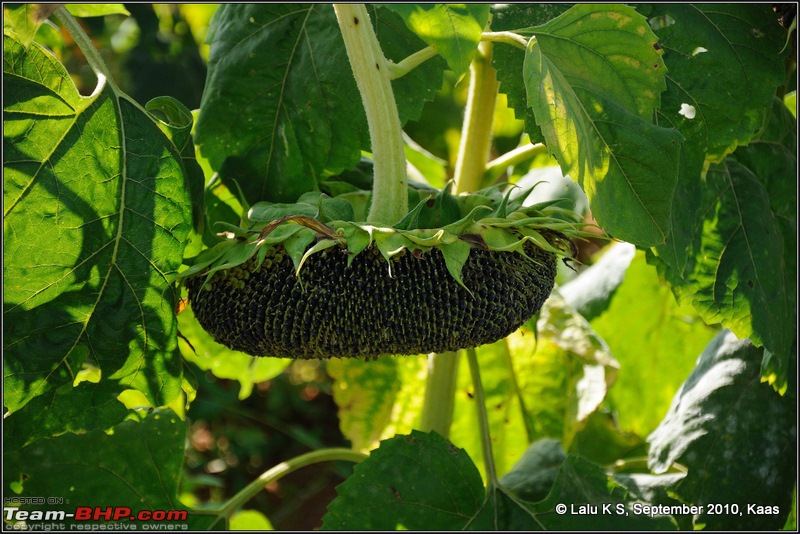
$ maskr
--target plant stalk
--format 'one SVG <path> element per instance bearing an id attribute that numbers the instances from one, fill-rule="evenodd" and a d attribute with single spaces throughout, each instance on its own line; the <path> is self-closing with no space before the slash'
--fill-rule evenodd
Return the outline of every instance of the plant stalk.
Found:
<path id="1" fill-rule="evenodd" d="M 485 396 L 480 375 L 480 368 L 475 349 L 467 349 L 467 357 L 474 389 L 479 429 L 481 440 L 481 446 L 484 462 L 484 466 L 487 479 L 487 491 L 491 491 L 497 484 L 497 477 L 492 448 L 490 431 L 485 403 Z"/>
<path id="2" fill-rule="evenodd" d="M 345 448 L 328 448 L 307 453 L 281 463 L 266 471 L 232 497 L 217 513 L 220 517 L 229 518 L 248 501 L 264 489 L 266 485 L 283 477 L 303 467 L 324 461 L 344 460 L 358 463 L 367 458 L 365 454 Z"/>
<path id="3" fill-rule="evenodd" d="M 510 167 L 531 159 L 540 154 L 547 153 L 547 147 L 541 143 L 534 144 L 526 143 L 526 144 L 516 148 L 498 157 L 487 164 L 482 181 L 485 186 L 491 185 Z"/>
<path id="4" fill-rule="evenodd" d="M 408 213 L 408 200 L 406 166 L 401 125 L 391 84 L 392 69 L 381 48 L 364 4 L 333 4 L 352 70 L 364 105 L 370 134 L 374 166 L 374 176 L 372 202 L 366 222 L 377 225 L 392 226 Z"/>
<path id="5" fill-rule="evenodd" d="M 70 35 L 84 55 L 90 67 L 99 80 L 95 92 L 100 91 L 106 82 L 117 92 L 120 92 L 118 88 L 111 77 L 110 73 L 104 61 L 86 33 L 74 17 L 62 6 L 55 10 L 52 15 L 55 20 L 61 25 L 66 28 Z"/>
<path id="6" fill-rule="evenodd" d="M 470 192 L 480 188 L 488 159 L 492 136 L 492 128 L 496 99 L 499 87 L 496 70 L 491 66 L 492 52 L 492 42 L 482 41 L 478 47 L 478 52 L 470 67 L 470 84 L 458 156 L 455 171 L 455 193 Z"/>
<path id="7" fill-rule="evenodd" d="M 460 351 L 437 354 L 429 354 L 428 359 L 428 369 L 423 409 L 421 416 L 420 430 L 426 432 L 435 431 L 443 437 L 448 438 L 453 415 L 455 391 L 456 390 L 460 357 Z"/>

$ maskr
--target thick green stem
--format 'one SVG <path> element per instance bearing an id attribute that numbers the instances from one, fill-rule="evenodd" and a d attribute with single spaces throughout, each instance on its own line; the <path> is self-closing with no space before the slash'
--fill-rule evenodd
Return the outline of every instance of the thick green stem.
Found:
<path id="1" fill-rule="evenodd" d="M 501 32 L 486 32 L 482 33 L 481 38 L 482 41 L 499 42 L 512 45 L 523 50 L 526 50 L 529 41 L 522 36 L 512 32 L 505 31 Z"/>
<path id="2" fill-rule="evenodd" d="M 437 354 L 431 354 L 428 358 L 428 370 L 420 430 L 427 432 L 434 431 L 448 439 L 452 420 L 460 357 L 460 351 Z"/>
<path id="3" fill-rule="evenodd" d="M 310 452 L 281 463 L 265 472 L 232 497 L 216 514 L 222 517 L 229 518 L 247 502 L 264 489 L 266 485 L 283 477 L 303 467 L 324 461 L 344 460 L 359 463 L 368 457 L 359 452 L 344 448 L 330 448 Z"/>
<path id="4" fill-rule="evenodd" d="M 408 210 L 406 163 L 402 138 L 402 129 L 391 84 L 392 70 L 382 51 L 364 4 L 333 4 L 350 63 L 363 103 L 369 127 L 374 167 L 374 177 L 372 203 L 366 222 L 378 225 L 391 226 L 404 217 Z"/>
<path id="5" fill-rule="evenodd" d="M 492 42 L 484 41 L 479 44 L 478 52 L 470 67 L 470 83 L 464 123 L 454 176 L 456 193 L 475 191 L 480 188 L 488 157 L 492 138 L 492 126 L 496 99 L 499 87 L 495 69 L 491 68 L 492 50 Z"/>

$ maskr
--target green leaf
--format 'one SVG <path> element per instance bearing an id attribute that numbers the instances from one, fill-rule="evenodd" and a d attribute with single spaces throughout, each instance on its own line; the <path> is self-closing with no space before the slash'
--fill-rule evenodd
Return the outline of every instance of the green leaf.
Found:
<path id="1" fill-rule="evenodd" d="M 257 222 L 268 222 L 276 220 L 288 215 L 300 215 L 308 217 L 315 217 L 318 213 L 318 209 L 315 205 L 307 203 L 284 203 L 258 202 L 252 206 L 248 212 L 247 217 L 250 221 Z"/>
<path id="2" fill-rule="evenodd" d="M 515 47 L 498 45 L 493 47 L 492 65 L 497 71 L 498 80 L 500 84 L 499 91 L 507 96 L 509 106 L 513 109 L 515 117 L 525 122 L 524 130 L 529 134 L 532 143 L 543 142 L 544 138 L 527 103 L 526 88 L 522 74 L 525 57 L 525 52 Z M 556 17 L 572 6 L 560 3 L 548 4 L 508 3 L 510 4 L 492 4 L 491 9 L 492 18 L 491 31 L 518 31 L 522 28 L 540 25 Z"/>
<path id="3" fill-rule="evenodd" d="M 183 465 L 186 426 L 172 411 L 165 410 L 154 412 L 141 421 L 126 421 L 115 426 L 112 435 L 100 430 L 94 430 L 83 435 L 67 434 L 48 440 L 41 440 L 18 451 L 4 454 L 3 494 L 24 497 L 48 496 L 66 498 L 71 512 L 76 506 L 127 507 L 134 513 L 143 510 L 183 510 L 187 509 L 177 500 L 179 479 Z M 21 481 L 21 491 L 9 491 L 10 485 Z"/>
<path id="4" fill-rule="evenodd" d="M 69 3 L 64 6 L 73 16 L 80 17 L 92 17 L 119 14 L 130 15 L 130 12 L 125 8 L 123 4 L 87 4 Z"/>
<path id="5" fill-rule="evenodd" d="M 72 382 L 84 362 L 101 370 L 102 378 L 143 392 L 155 407 L 170 403 L 181 394 L 181 369 L 177 354 L 175 310 L 177 296 L 172 287 L 191 226 L 191 205 L 181 155 L 148 115 L 124 95 L 102 81 L 91 97 L 81 97 L 60 62 L 34 42 L 27 50 L 12 38 L 4 35 L 4 247 L 9 253 L 4 264 L 4 348 L 5 404 L 12 413 L 37 396 Z"/>
<path id="6" fill-rule="evenodd" d="M 549 530 L 575 529 L 584 530 L 666 530 L 673 530 L 677 527 L 670 516 L 636 514 L 632 509 L 632 505 L 640 500 L 636 496 L 631 494 L 598 466 L 578 456 L 570 455 L 565 461 L 547 499 L 535 505 L 536 510 Z M 583 503 L 597 505 L 600 515 L 594 514 L 582 516 L 560 515 L 551 513 L 557 503 L 572 504 L 579 505 Z"/>
<path id="7" fill-rule="evenodd" d="M 796 304 L 797 270 L 797 184 L 796 180 L 797 164 L 796 150 L 797 146 L 796 120 L 779 99 L 775 98 L 770 122 L 758 140 L 738 149 L 733 156 L 762 180 L 768 193 L 771 209 L 780 228 L 784 243 L 783 269 L 785 289 L 784 298 L 788 303 L 789 310 L 794 309 Z M 793 350 L 775 354 L 776 358 L 769 358 L 767 352 L 762 363 L 762 377 L 779 388 L 786 384 L 786 375 L 791 373 L 792 366 L 797 364 Z"/>
<path id="8" fill-rule="evenodd" d="M 211 44 L 208 75 L 197 126 L 197 142 L 203 155 L 227 182 L 237 179 L 249 201 L 294 202 L 301 194 L 316 189 L 325 176 L 356 167 L 361 158 L 361 150 L 369 148 L 368 130 L 363 109 L 332 7 L 324 4 L 228 4 L 220 6 L 211 22 L 208 39 Z M 418 117 L 424 102 L 431 99 L 441 84 L 443 61 L 433 59 L 393 83 L 401 120 Z M 397 15 L 385 9 L 372 8 L 371 16 L 385 54 L 390 59 L 399 60 L 424 47 L 424 43 L 407 29 Z"/>
<path id="9" fill-rule="evenodd" d="M 611 101 L 648 122 L 660 104 L 660 94 L 666 88 L 664 66 L 660 51 L 654 46 L 656 39 L 645 18 L 630 7 L 618 4 L 576 5 L 553 20 L 530 29 L 543 53 L 581 97 L 584 92 Z"/>
<path id="10" fill-rule="evenodd" d="M 323 169 L 327 168 L 335 172 L 354 166 L 358 161 L 364 117 L 354 80 L 350 71 L 332 7 L 324 5 L 296 4 L 226 4 L 219 7 L 211 22 L 207 39 L 210 44 L 209 70 L 197 125 L 197 142 L 203 154 L 226 181 L 237 179 L 249 201 L 294 202 L 299 195 L 315 188 Z"/>
<path id="11" fill-rule="evenodd" d="M 645 437 L 657 426 L 669 406 L 675 391 L 694 367 L 697 355 L 716 334 L 716 330 L 705 325 L 689 304 L 678 305 L 669 288 L 660 284 L 656 270 L 646 263 L 643 252 L 639 251 L 635 255 L 606 311 L 591 321 L 592 327 L 607 344 L 622 368 L 617 381 L 609 393 L 609 402 L 618 415 L 619 427 Z"/>
<path id="12" fill-rule="evenodd" d="M 703 178 L 704 161 L 720 162 L 738 146 L 749 144 L 763 126 L 777 87 L 786 77 L 780 51 L 786 33 L 777 22 L 775 13 L 766 5 L 735 3 L 710 7 L 701 5 L 657 4 L 649 6 L 651 26 L 655 27 L 668 69 L 667 89 L 662 98 L 659 123 L 675 126 L 686 139 L 682 171 L 673 202 L 672 233 L 667 244 L 654 251 L 670 270 L 676 271 L 678 279 L 690 272 L 700 245 L 699 228 L 709 203 L 703 201 L 708 186 Z M 694 112 L 692 119 L 686 113 L 687 108 Z"/>
<path id="13" fill-rule="evenodd" d="M 647 438 L 651 445 L 649 460 L 650 468 L 660 474 L 677 461 L 688 467 L 688 475 L 673 487 L 673 492 L 686 502 L 704 505 L 712 503 L 738 504 L 741 514 L 716 514 L 707 505 L 694 523 L 713 530 L 737 529 L 768 530 L 782 527 L 791 506 L 791 489 L 795 482 L 796 466 L 796 399 L 778 396 L 767 384 L 761 383 L 759 375 L 762 352 L 746 340 L 740 340 L 729 331 L 723 331 L 704 350 L 695 369 L 677 393 L 670 409 L 660 426 Z M 760 513 L 748 512 L 748 505 L 778 507 L 774 512 Z"/>
<path id="14" fill-rule="evenodd" d="M 66 432 L 80 434 L 96 430 L 106 430 L 123 421 L 129 412 L 117 398 L 123 390 L 119 385 L 109 381 L 103 381 L 99 383 L 84 381 L 73 388 L 69 385 L 49 391 L 34 398 L 19 410 L 5 418 L 3 446 L 6 453 L 18 450 L 37 440 L 61 435 Z"/>
<path id="15" fill-rule="evenodd" d="M 662 98 L 659 120 L 678 129 L 685 138 L 687 150 L 700 153 L 700 163 L 705 158 L 713 162 L 720 162 L 738 146 L 748 144 L 763 123 L 776 89 L 783 81 L 785 74 L 780 51 L 785 39 L 785 31 L 779 26 L 775 13 L 769 5 L 730 3 L 718 5 L 682 4 L 659 4 L 649 5 L 651 20 L 666 19 L 674 22 L 663 27 L 654 26 L 667 68 L 667 89 Z M 686 115 L 685 103 L 694 109 L 693 119 Z"/>
<path id="16" fill-rule="evenodd" d="M 722 164 L 713 166 L 708 172 L 699 202 L 703 219 L 694 224 L 691 260 L 679 272 L 668 267 L 667 262 L 658 262 L 661 275 L 667 279 L 681 302 L 690 302 L 708 324 L 721 323 L 742 338 L 748 337 L 759 346 L 763 345 L 784 363 L 773 378 L 776 388 L 785 390 L 792 350 L 791 345 L 796 336 L 796 323 L 793 299 L 789 294 L 795 274 L 788 271 L 783 230 L 772 210 L 770 196 L 761 177 L 738 161 L 730 157 Z M 661 250 L 654 251 L 660 260 Z"/>
<path id="17" fill-rule="evenodd" d="M 284 358 L 262 357 L 254 357 L 244 353 L 232 350 L 216 342 L 197 322 L 191 309 L 187 308 L 178 317 L 178 326 L 184 339 L 180 344 L 181 353 L 185 359 L 195 364 L 202 370 L 210 371 L 214 376 L 224 379 L 237 380 L 240 385 L 238 397 L 242 401 L 251 395 L 254 385 L 271 379 L 281 374 L 293 360 Z"/>
<path id="18" fill-rule="evenodd" d="M 561 467 L 567 456 L 558 440 L 550 438 L 543 438 L 531 444 L 509 472 L 498 480 L 501 486 L 523 500 L 531 502 L 540 501 L 547 497 Z"/>
<path id="19" fill-rule="evenodd" d="M 394 530 L 399 526 L 411 530 L 450 530 L 463 528 L 484 498 L 484 490 L 479 473 L 463 449 L 459 449 L 437 434 L 414 431 L 409 435 L 399 435 L 385 441 L 365 460 L 354 467 L 353 474 L 337 488 L 338 497 L 328 506 L 328 511 L 323 520 L 323 530 Z"/>
<path id="20" fill-rule="evenodd" d="M 664 86 L 664 64 L 654 45 L 656 40 L 643 17 L 629 7 L 609 5 L 597 12 L 595 6 L 575 6 L 549 23 L 532 29 L 537 38 L 529 43 L 524 65 L 527 105 L 532 108 L 550 151 L 558 160 L 564 174 L 568 174 L 584 188 L 597 221 L 612 235 L 635 244 L 645 246 L 662 243 L 670 231 L 671 199 L 677 178 L 681 149 L 681 137 L 677 132 L 653 125 L 650 121 Z"/>
<path id="21" fill-rule="evenodd" d="M 489 14 L 489 6 L 485 4 L 398 4 L 385 4 L 390 9 L 400 14 L 408 28 L 445 58 L 451 70 L 459 77 L 466 72 L 474 56 Z"/>
<path id="22" fill-rule="evenodd" d="M 27 4 L 3 3 L 3 23 L 4 31 L 15 33 L 20 42 L 27 48 L 33 40 L 36 34 L 38 29 L 51 13 L 56 10 L 59 6 L 55 4 Z"/>
<path id="23" fill-rule="evenodd" d="M 194 119 L 190 110 L 176 99 L 168 96 L 162 96 L 150 100 L 145 107 L 156 119 L 159 127 L 180 153 L 183 166 L 187 174 L 186 181 L 189 187 L 191 197 L 193 226 L 197 232 L 202 233 L 205 225 L 203 203 L 204 198 L 205 178 L 204 172 L 196 158 L 195 147 L 191 133 Z"/>

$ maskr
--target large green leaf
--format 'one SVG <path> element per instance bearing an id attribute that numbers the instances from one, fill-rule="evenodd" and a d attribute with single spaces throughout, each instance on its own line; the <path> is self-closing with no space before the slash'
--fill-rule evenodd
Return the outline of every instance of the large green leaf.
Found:
<path id="1" fill-rule="evenodd" d="M 492 486 L 488 494 L 484 489 L 478 471 L 466 453 L 434 433 L 426 434 L 415 431 L 408 435 L 401 435 L 382 442 L 369 458 L 355 467 L 353 475 L 337 488 L 338 496 L 329 506 L 322 529 L 351 530 L 393 530 L 399 527 L 415 530 L 525 530 L 604 529 L 615 530 L 638 529 L 667 529 L 676 527 L 672 518 L 665 516 L 653 516 L 632 512 L 632 505 L 639 500 L 596 465 L 574 455 L 563 460 L 546 498 L 538 503 L 527 502 L 505 488 Z M 576 513 L 580 506 L 586 511 L 582 514 Z M 593 512 L 589 506 L 598 506 Z M 560 508 L 567 505 L 566 513 Z"/>
<path id="2" fill-rule="evenodd" d="M 294 202 L 302 193 L 315 189 L 324 176 L 355 167 L 360 160 L 361 150 L 369 147 L 368 131 L 364 112 L 332 7 L 324 4 L 227 4 L 220 7 L 214 15 L 208 37 L 211 47 L 209 71 L 197 126 L 197 141 L 202 153 L 227 182 L 237 180 L 250 203 L 265 200 L 276 202 Z M 440 59 L 427 62 L 393 83 L 401 121 L 417 117 L 425 100 L 430 100 L 441 84 L 444 61 Z M 375 29 L 387 57 L 397 61 L 424 47 L 425 43 L 406 28 L 399 16 L 384 8 L 370 9 Z"/>
<path id="3" fill-rule="evenodd" d="M 27 48 L 34 38 L 38 29 L 47 18 L 58 6 L 51 4 L 37 4 L 3 3 L 3 29 L 16 34 L 16 38 Z"/>
<path id="4" fill-rule="evenodd" d="M 19 410 L 5 418 L 4 425 L 3 447 L 6 452 L 17 450 L 39 439 L 46 439 L 68 432 L 83 433 L 95 430 L 105 430 L 123 421 L 128 414 L 125 405 L 116 398 L 123 392 L 119 384 L 109 381 L 94 383 L 90 381 L 83 381 L 74 388 L 68 384 L 60 388 L 51 390 L 34 398 Z"/>
<path id="5" fill-rule="evenodd" d="M 645 262 L 644 252 L 638 251 L 626 272 L 624 280 L 613 297 L 607 310 L 592 320 L 591 325 L 597 333 L 608 345 L 620 364 L 618 380 L 609 393 L 608 400 L 618 416 L 619 426 L 626 431 L 632 431 L 643 437 L 650 433 L 658 424 L 669 406 L 675 391 L 694 367 L 697 356 L 716 333 L 715 329 L 706 326 L 689 303 L 679 305 L 667 286 L 660 285 L 657 270 Z"/>
<path id="6" fill-rule="evenodd" d="M 680 272 L 669 268 L 666 262 L 658 262 L 661 274 L 667 279 L 682 302 L 691 302 L 704 320 L 710 324 L 721 323 L 742 338 L 748 337 L 759 346 L 763 345 L 778 359 L 773 362 L 772 375 L 768 377 L 778 389 L 785 391 L 792 352 L 791 345 L 796 336 L 794 300 L 790 292 L 795 273 L 790 273 L 786 257 L 792 253 L 783 249 L 792 241 L 785 241 L 782 227 L 772 210 L 770 196 L 762 178 L 736 159 L 730 157 L 722 164 L 712 166 L 708 172 L 699 202 L 703 219 L 694 224 L 692 244 L 693 258 Z M 796 174 L 790 167 L 781 172 L 785 178 Z M 770 157 L 768 152 L 759 157 Z"/>
<path id="7" fill-rule="evenodd" d="M 497 76 L 500 83 L 499 91 L 507 96 L 509 105 L 514 111 L 516 118 L 525 121 L 525 129 L 534 143 L 545 141 L 528 106 L 524 78 L 522 74 L 525 57 L 525 51 L 513 46 L 498 45 L 493 47 L 492 65 L 497 71 Z M 492 18 L 491 31 L 518 31 L 522 28 L 540 25 L 556 17 L 571 7 L 568 3 L 557 3 L 551 4 L 510 3 L 508 4 L 492 4 L 491 9 Z"/>
<path id="8" fill-rule="evenodd" d="M 189 189 L 180 154 L 149 115 L 103 78 L 92 96 L 81 97 L 60 62 L 35 42 L 26 50 L 12 35 L 4 35 L 4 348 L 4 403 L 12 413 L 35 397 L 72 383 L 83 366 L 100 369 L 102 380 L 111 380 L 120 386 L 101 389 L 111 402 L 122 387 L 142 390 L 153 405 L 162 406 L 177 398 L 181 390 L 181 370 L 178 358 L 174 309 L 177 301 L 172 285 L 191 225 Z M 94 398 L 94 408 L 103 402 Z"/>
<path id="9" fill-rule="evenodd" d="M 182 511 L 187 509 L 177 498 L 184 457 L 186 425 L 170 410 L 156 410 L 140 421 L 129 420 L 117 425 L 112 433 L 96 430 L 82 435 L 68 434 L 47 440 L 41 440 L 20 450 L 4 454 L 3 492 L 6 497 L 33 498 L 45 496 L 63 500 L 57 505 L 43 503 L 37 505 L 33 499 L 20 508 L 28 511 L 39 510 L 61 510 L 72 514 L 78 506 L 98 507 L 105 510 L 109 507 L 127 507 L 133 515 L 142 510 Z M 187 520 L 168 521 L 174 528 L 206 528 L 214 518 L 188 515 Z M 146 523 L 135 521 L 136 525 L 141 529 Z M 135 522 L 127 519 L 126 524 L 133 526 Z"/>
<path id="10" fill-rule="evenodd" d="M 784 81 L 785 73 L 780 50 L 787 37 L 769 4 L 745 3 L 708 4 L 659 3 L 645 6 L 662 48 L 667 69 L 667 89 L 662 98 L 659 120 L 677 128 L 686 139 L 689 153 L 696 151 L 712 162 L 720 162 L 738 146 L 747 144 L 762 126 L 776 89 Z M 683 105 L 691 106 L 692 112 Z"/>
<path id="11" fill-rule="evenodd" d="M 660 4 L 641 6 L 647 12 L 664 52 L 664 59 L 668 69 L 667 84 L 658 118 L 659 123 L 675 126 L 686 139 L 679 182 L 673 200 L 672 232 L 667 243 L 658 247 L 655 252 L 671 273 L 670 282 L 691 276 L 700 247 L 703 218 L 708 217 L 707 184 L 703 177 L 704 161 L 721 162 L 737 147 L 756 139 L 763 126 L 777 88 L 786 77 L 781 50 L 786 37 L 785 30 L 778 24 L 776 15 L 768 5 L 731 3 L 722 5 Z M 718 290 L 727 294 L 728 308 L 738 305 L 730 289 L 719 286 Z M 796 173 L 796 165 L 784 160 L 780 163 L 793 177 Z M 728 212 L 735 212 L 737 208 L 732 205 L 722 208 Z M 728 203 L 734 199 L 726 195 L 719 200 Z M 782 195 L 774 198 L 793 199 L 796 195 Z M 791 178 L 786 184 L 791 187 L 797 182 Z M 754 209 L 745 210 L 756 216 Z M 784 145 L 794 147 L 795 141 Z M 770 122 L 776 119 L 774 110 Z M 732 309 L 722 315 L 731 315 Z"/>
<path id="12" fill-rule="evenodd" d="M 529 29 L 537 37 L 529 42 L 524 64 L 524 73 L 528 107 L 532 109 L 550 152 L 558 160 L 564 174 L 568 174 L 582 186 L 590 200 L 594 216 L 610 234 L 638 245 L 647 246 L 664 242 L 670 230 L 671 201 L 677 177 L 681 153 L 681 136 L 675 131 L 651 124 L 651 119 L 660 102 L 659 94 L 663 91 L 665 69 L 653 34 L 644 18 L 629 7 L 613 5 L 601 7 L 580 4 L 546 24 Z"/>
<path id="13" fill-rule="evenodd" d="M 385 441 L 365 460 L 354 467 L 353 474 L 337 488 L 338 497 L 331 503 L 323 520 L 323 530 L 394 530 L 399 526 L 412 530 L 447 530 L 463 528 L 482 502 L 485 494 L 480 475 L 465 451 L 457 448 L 436 433 L 425 434 L 414 430 L 410 435 L 399 435 Z"/>
<path id="14" fill-rule="evenodd" d="M 676 461 L 688 467 L 688 474 L 673 487 L 672 491 L 684 501 L 705 506 L 694 522 L 715 530 L 735 529 L 766 530 L 783 527 L 791 505 L 791 490 L 796 478 L 796 398 L 780 397 L 766 384 L 761 383 L 759 373 L 763 352 L 747 340 L 740 340 L 729 331 L 723 331 L 704 350 L 695 369 L 676 394 L 671 407 L 663 422 L 648 439 L 651 445 L 649 463 L 654 472 L 663 472 Z M 717 513 L 707 504 L 739 505 L 738 513 Z M 756 512 L 748 509 L 749 505 L 768 507 L 767 511 Z"/>
<path id="15" fill-rule="evenodd" d="M 446 60 L 451 70 L 459 77 L 466 72 L 474 56 L 489 14 L 489 4 L 408 4 L 392 3 L 385 6 L 401 15 L 409 29 L 431 46 Z"/>

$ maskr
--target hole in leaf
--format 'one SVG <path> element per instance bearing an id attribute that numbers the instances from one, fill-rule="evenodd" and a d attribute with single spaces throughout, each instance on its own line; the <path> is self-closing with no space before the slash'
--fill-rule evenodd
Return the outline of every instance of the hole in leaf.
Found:
<path id="1" fill-rule="evenodd" d="M 686 103 L 682 103 L 679 112 L 679 114 L 689 119 L 694 119 L 696 115 L 696 111 L 695 107 L 691 105 Z"/>

